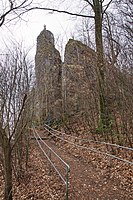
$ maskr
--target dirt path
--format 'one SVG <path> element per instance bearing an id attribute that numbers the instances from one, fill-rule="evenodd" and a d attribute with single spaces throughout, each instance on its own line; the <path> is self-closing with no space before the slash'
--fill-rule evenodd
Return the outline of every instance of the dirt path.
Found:
<path id="1" fill-rule="evenodd" d="M 89 163 L 82 157 L 77 154 L 73 154 L 62 144 L 58 142 L 54 142 L 52 139 L 51 141 L 47 141 L 47 144 L 52 147 L 53 150 L 59 155 L 68 163 L 69 163 L 70 168 L 69 183 L 69 199 L 72 200 L 131 200 L 133 196 L 133 190 L 127 181 L 126 185 L 121 186 L 120 181 L 121 181 L 117 175 L 111 173 L 111 169 L 109 168 L 102 169 L 98 167 L 96 163 L 90 162 Z M 53 160 L 57 165 L 61 172 L 61 166 L 58 162 L 56 158 L 54 156 Z M 98 155 L 94 155 L 95 157 Z"/>
<path id="2" fill-rule="evenodd" d="M 46 141 L 49 145 L 54 150 L 70 165 L 69 184 L 69 200 L 132 200 L 133 194 L 133 173 L 132 169 L 128 165 L 124 165 L 121 163 L 115 163 L 112 167 L 108 167 L 98 156 L 98 155 L 87 152 L 82 152 L 75 148 L 67 145 L 68 144 L 57 141 L 49 140 L 51 141 Z M 14 179 L 14 183 L 13 192 L 14 200 L 65 200 L 65 187 L 63 182 L 54 170 L 52 171 L 49 177 L 49 164 L 46 158 L 42 153 L 37 144 L 35 140 L 31 142 L 29 162 L 28 165 L 28 171 L 25 171 L 24 175 L 19 185 Z M 2 177 L 2 172 L 0 167 L 0 199 L 3 200 L 3 189 L 4 183 Z M 51 157 L 62 174 L 66 173 L 63 169 L 61 163 L 53 156 Z"/>

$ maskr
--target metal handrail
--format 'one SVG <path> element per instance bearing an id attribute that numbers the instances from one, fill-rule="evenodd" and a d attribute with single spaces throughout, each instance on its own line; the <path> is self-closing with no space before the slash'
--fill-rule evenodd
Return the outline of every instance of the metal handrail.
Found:
<path id="1" fill-rule="evenodd" d="M 62 138 L 53 133 L 48 129 L 45 127 L 44 127 L 46 131 L 47 131 L 51 134 L 57 138 L 62 140 L 70 144 L 79 148 L 85 149 L 91 151 L 95 152 L 96 153 L 111 157 L 118 160 L 122 161 L 130 165 L 133 165 L 133 162 L 131 162 L 127 160 L 121 158 L 108 153 L 103 152 L 98 150 L 94 148 L 85 147 L 74 143 L 65 139 Z"/>
<path id="2" fill-rule="evenodd" d="M 43 153 L 46 157 L 59 176 L 62 180 L 66 186 L 66 200 L 68 200 L 68 177 L 70 170 L 70 168 L 68 164 L 55 152 L 52 148 L 47 145 L 47 143 L 42 140 L 40 136 L 35 129 L 34 125 L 33 128 L 33 133 L 36 140 L 39 146 Z M 39 141 L 40 140 L 50 151 L 51 152 L 66 166 L 66 181 L 54 164 L 51 160 L 50 157 L 52 156 L 48 156 L 42 147 Z M 38 136 L 39 140 L 37 139 Z M 37 134 L 37 137 L 36 136 Z"/>
<path id="3" fill-rule="evenodd" d="M 133 151 L 133 148 L 129 147 L 126 147 L 124 146 L 111 143 L 101 142 L 103 141 L 96 141 L 98 140 L 94 141 L 96 140 L 91 140 L 87 138 L 80 138 L 75 136 L 69 135 L 69 137 L 77 139 L 82 141 L 86 141 L 96 143 L 103 144 L 116 147 L 129 150 Z M 63 133 L 59 131 L 54 129 L 46 124 L 44 124 L 44 125 L 53 131 L 58 133 L 61 134 L 68 136 L 66 133 Z"/>

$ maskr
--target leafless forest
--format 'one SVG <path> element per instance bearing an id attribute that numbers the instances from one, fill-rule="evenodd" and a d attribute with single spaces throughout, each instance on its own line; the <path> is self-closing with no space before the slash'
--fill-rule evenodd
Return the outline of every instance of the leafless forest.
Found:
<path id="1" fill-rule="evenodd" d="M 123 199 L 131 200 L 133 193 L 132 187 L 133 143 L 133 71 L 132 67 L 133 53 L 133 4 L 132 0 L 85 0 L 81 1 L 77 9 L 71 10 L 70 7 L 60 7 L 71 1 L 63 0 L 57 0 L 59 6 L 55 5 L 53 0 L 46 6 L 43 2 L 39 3 L 31 0 L 2 0 L 0 4 L 0 29 L 11 24 L 25 19 L 26 13 L 37 10 L 55 13 L 64 13 L 73 17 L 79 17 L 79 22 L 66 45 L 64 51 L 64 60 L 61 59 L 60 52 L 56 49 L 54 36 L 46 26 L 37 38 L 35 61 L 31 61 L 28 56 L 28 51 L 24 50 L 22 44 L 18 44 L 12 43 L 11 47 L 8 47 L 5 53 L 0 55 L 0 199 L 6 200 L 19 199 L 52 199 L 59 199 L 63 200 L 64 188 L 59 184 L 60 180 L 53 174 L 50 179 L 46 174 L 47 170 L 47 162 L 44 161 L 44 171 L 40 171 L 40 180 L 45 172 L 44 189 L 41 188 L 42 183 L 38 182 L 38 187 L 32 185 L 34 175 L 39 173 L 37 167 L 37 162 L 41 170 L 43 168 L 42 161 L 42 156 L 35 144 L 33 132 L 33 126 L 39 131 L 41 140 L 43 130 L 48 140 L 47 144 L 62 156 L 70 161 L 70 168 L 72 168 L 72 174 L 70 174 L 70 193 L 68 197 L 73 200 L 78 198 L 82 200 L 109 199 Z M 90 184 L 93 189 L 83 189 L 84 194 L 80 193 L 80 186 L 75 179 L 74 167 L 79 174 L 90 166 L 92 169 L 88 173 L 92 180 Z M 109 177 L 116 175 L 116 190 L 108 196 L 110 190 L 107 186 L 105 190 L 99 188 L 103 178 L 102 173 Z M 113 165 L 109 164 L 110 160 L 110 155 L 117 157 Z M 103 155 L 108 157 L 104 159 L 97 155 L 97 151 L 103 152 Z M 115 179 L 105 177 L 111 181 L 108 186 L 112 187 Z M 118 160 L 130 161 L 128 164 L 121 164 Z M 98 176 L 99 183 L 96 187 L 96 177 L 95 173 L 99 173 Z M 80 159 L 80 163 L 74 165 L 74 159 Z M 23 188 L 25 184 L 29 185 L 29 191 Z M 83 142 L 86 138 L 93 142 L 87 143 Z M 83 152 L 78 150 L 78 146 L 84 148 Z M 40 197 L 36 196 L 38 191 L 40 186 Z M 88 148 L 95 150 L 88 154 Z M 80 176 L 76 176 L 81 184 L 83 179 L 79 180 Z M 88 176 L 84 172 L 82 178 Z M 89 184 L 87 178 L 85 184 Z M 85 164 L 81 163 L 82 158 Z M 94 174 L 94 179 L 90 176 Z M 73 186 L 76 185 L 77 191 Z M 75 144 L 75 148 L 71 147 Z M 106 170 L 110 167 L 110 171 Z M 91 194 L 95 191 L 95 195 Z"/>

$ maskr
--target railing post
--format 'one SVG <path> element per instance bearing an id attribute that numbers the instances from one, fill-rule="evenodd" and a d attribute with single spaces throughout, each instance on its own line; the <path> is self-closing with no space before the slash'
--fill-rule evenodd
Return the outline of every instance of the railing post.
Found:
<path id="1" fill-rule="evenodd" d="M 70 168 L 66 167 L 66 200 L 68 200 L 68 186 L 69 184 L 68 179 L 69 169 Z"/>
<path id="2" fill-rule="evenodd" d="M 49 162 L 49 176 L 51 176 L 51 164 Z M 48 156 L 51 161 L 51 150 L 49 150 L 48 155 Z"/>

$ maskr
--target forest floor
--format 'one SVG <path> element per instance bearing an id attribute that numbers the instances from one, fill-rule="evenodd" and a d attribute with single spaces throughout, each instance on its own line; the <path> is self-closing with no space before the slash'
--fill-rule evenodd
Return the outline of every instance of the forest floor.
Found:
<path id="1" fill-rule="evenodd" d="M 69 144 L 63 141 L 57 140 L 50 139 L 45 141 L 64 161 L 68 163 L 70 167 L 69 178 L 69 182 L 68 199 L 71 200 L 133 200 L 133 167 L 127 164 L 117 160 L 111 159 L 106 156 L 102 156 L 93 152 L 80 149 Z M 35 140 L 31 140 L 30 151 L 30 156 L 28 165 L 28 169 L 25 173 L 19 184 L 16 182 L 14 182 L 13 192 L 14 200 L 65 200 L 65 194 L 66 190 L 65 186 L 63 182 L 54 170 L 51 170 L 51 173 L 49 172 L 50 166 L 46 158 L 41 151 L 38 146 Z M 59 161 L 55 156 L 51 155 L 51 158 L 54 163 L 63 176 L 65 178 L 65 169 Z M 0 167 L 0 199 L 3 200 L 3 185 L 2 172 Z"/>

